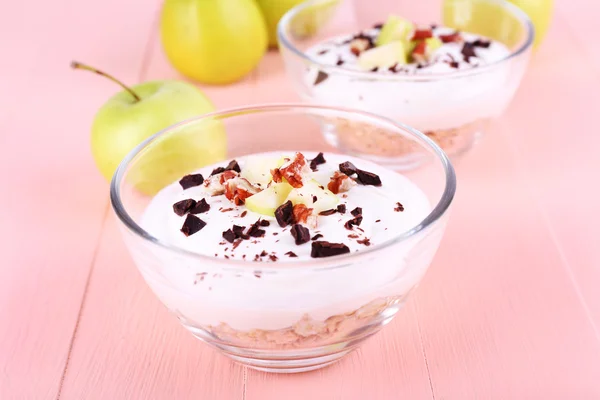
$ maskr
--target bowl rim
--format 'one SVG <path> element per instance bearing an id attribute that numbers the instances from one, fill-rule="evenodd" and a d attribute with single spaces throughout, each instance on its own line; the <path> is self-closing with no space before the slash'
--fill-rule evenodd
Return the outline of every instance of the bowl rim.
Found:
<path id="1" fill-rule="evenodd" d="M 533 44 L 535 36 L 535 28 L 529 16 L 516 5 L 506 0 L 471 0 L 481 2 L 486 2 L 505 7 L 520 21 L 527 31 L 527 37 L 520 46 L 503 58 L 494 62 L 472 68 L 443 72 L 437 72 L 419 75 L 385 74 L 379 74 L 368 71 L 352 70 L 339 66 L 320 62 L 294 46 L 286 33 L 286 29 L 294 17 L 303 10 L 314 5 L 332 1 L 330 0 L 306 0 L 287 11 L 280 20 L 277 26 L 277 37 L 280 45 L 305 61 L 330 74 L 347 75 L 358 79 L 369 80 L 392 81 L 410 82 L 433 81 L 444 79 L 452 79 L 481 74 L 493 69 L 530 50 Z"/>
<path id="2" fill-rule="evenodd" d="M 248 261 L 228 259 L 196 253 L 160 240 L 142 228 L 129 214 L 121 199 L 121 185 L 130 164 L 144 149 L 157 139 L 185 125 L 212 118 L 227 118 L 252 113 L 260 113 L 278 111 L 314 113 L 327 112 L 339 115 L 353 115 L 372 120 L 397 130 L 401 130 L 419 141 L 424 147 L 428 147 L 437 158 L 434 162 L 440 162 L 445 174 L 444 190 L 437 203 L 423 220 L 411 228 L 382 243 L 357 252 L 332 257 L 316 258 L 300 261 L 287 261 L 283 263 L 274 263 L 275 267 L 264 264 L 260 266 L 261 271 L 281 272 L 295 270 L 310 270 L 333 269 L 355 264 L 357 260 L 370 257 L 375 253 L 408 239 L 425 230 L 441 218 L 450 207 L 456 192 L 456 178 L 455 171 L 448 156 L 434 141 L 419 131 L 407 125 L 373 113 L 348 108 L 317 105 L 308 105 L 300 103 L 269 103 L 225 109 L 197 116 L 172 125 L 154 134 L 135 147 L 120 163 L 115 172 L 110 183 L 110 200 L 114 212 L 128 230 L 143 240 L 181 256 L 192 258 L 201 262 L 205 261 L 225 269 L 238 270 L 256 270 L 256 264 Z"/>

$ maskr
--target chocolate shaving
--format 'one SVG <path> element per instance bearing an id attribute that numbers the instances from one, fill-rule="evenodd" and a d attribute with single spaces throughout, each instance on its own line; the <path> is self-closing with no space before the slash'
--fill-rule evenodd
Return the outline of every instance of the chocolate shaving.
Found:
<path id="1" fill-rule="evenodd" d="M 252 225 L 250 227 L 246 233 L 248 236 L 253 237 L 262 237 L 265 235 L 266 231 L 262 229 L 260 229 L 261 224 L 261 220 L 259 219 Z"/>
<path id="2" fill-rule="evenodd" d="M 358 170 L 351 162 L 347 161 L 340 164 L 339 165 L 339 170 L 343 173 L 349 176 L 353 175 L 353 174 L 357 173 Z"/>
<path id="3" fill-rule="evenodd" d="M 382 29 L 383 25 L 383 23 L 377 23 L 373 25 L 373 29 L 378 29 L 378 30 Z"/>
<path id="4" fill-rule="evenodd" d="M 276 255 L 272 254 L 270 256 L 269 254 L 269 259 L 274 262 L 278 260 L 278 257 Z"/>
<path id="5" fill-rule="evenodd" d="M 381 219 L 378 219 L 374 222 L 377 223 L 381 222 Z"/>
<path id="6" fill-rule="evenodd" d="M 224 167 L 218 167 L 212 170 L 214 171 L 211 172 L 211 176 L 221 173 L 222 173 L 226 170 L 225 169 Z"/>
<path id="7" fill-rule="evenodd" d="M 466 42 L 463 45 L 461 52 L 465 61 L 465 62 L 469 62 L 470 58 L 473 57 L 477 57 L 476 53 L 475 52 L 475 46 L 472 44 L 474 43 Z"/>
<path id="8" fill-rule="evenodd" d="M 190 211 L 191 214 L 198 214 L 206 212 L 210 210 L 210 206 L 203 197 L 201 200 L 196 203 L 196 204 Z"/>
<path id="9" fill-rule="evenodd" d="M 320 50 L 317 54 L 319 55 L 323 55 L 328 53 L 329 51 L 329 49 L 322 49 L 324 50 Z"/>
<path id="10" fill-rule="evenodd" d="M 338 57 L 338 59 L 336 63 L 337 66 L 340 66 L 344 64 L 344 60 L 340 57 Z"/>
<path id="11" fill-rule="evenodd" d="M 342 214 L 344 214 L 346 211 L 346 206 L 345 204 L 341 204 L 337 206 L 337 211 Z"/>
<path id="12" fill-rule="evenodd" d="M 232 211 L 235 209 L 233 208 L 221 208 L 220 211 L 224 213 L 227 212 Z"/>
<path id="13" fill-rule="evenodd" d="M 374 67 L 369 71 L 372 72 L 377 72 L 379 68 L 379 67 L 376 66 Z"/>
<path id="14" fill-rule="evenodd" d="M 175 213 L 179 216 L 183 216 L 184 215 L 196 205 L 196 201 L 192 199 L 187 199 L 175 203 L 174 205 L 173 203 L 173 209 Z"/>
<path id="15" fill-rule="evenodd" d="M 318 239 L 323 237 L 323 235 L 319 233 L 319 234 L 314 235 L 311 239 L 313 241 L 318 240 Z"/>
<path id="16" fill-rule="evenodd" d="M 270 226 L 270 222 L 267 220 L 260 220 L 260 226 L 265 227 Z"/>
<path id="17" fill-rule="evenodd" d="M 289 251 L 284 254 L 292 258 L 297 257 L 298 257 L 294 252 L 290 251 Z"/>
<path id="18" fill-rule="evenodd" d="M 222 235 L 224 239 L 233 244 L 236 238 L 236 234 L 230 229 L 227 229 L 229 230 L 223 232 Z"/>
<path id="19" fill-rule="evenodd" d="M 492 43 L 488 40 L 482 39 L 477 39 L 471 43 L 474 47 L 489 48 L 491 44 Z"/>
<path id="20" fill-rule="evenodd" d="M 315 195 L 313 195 L 312 197 L 312 201 L 314 204 L 317 200 L 319 198 Z"/>
<path id="21" fill-rule="evenodd" d="M 288 225 L 294 224 L 293 207 L 292 201 L 288 201 L 278 207 L 275 211 L 275 216 L 278 223 L 282 228 Z"/>
<path id="22" fill-rule="evenodd" d="M 218 167 L 214 169 L 211 173 L 211 176 L 228 171 L 234 171 L 240 173 L 241 171 L 239 165 L 236 160 L 231 160 L 226 167 Z"/>
<path id="23" fill-rule="evenodd" d="M 247 210 L 244 210 L 240 215 L 241 218 L 244 218 L 247 214 Z"/>
<path id="24" fill-rule="evenodd" d="M 369 238 L 365 238 L 361 240 L 356 241 L 358 242 L 356 243 L 362 244 L 366 246 L 370 246 L 371 244 L 370 240 Z"/>
<path id="25" fill-rule="evenodd" d="M 260 279 L 262 274 L 262 272 L 260 271 L 255 271 L 254 274 L 255 277 Z"/>
<path id="26" fill-rule="evenodd" d="M 188 174 L 190 175 L 185 175 L 179 182 L 181 186 L 184 190 L 193 187 L 203 184 L 204 180 L 203 176 L 200 174 Z"/>
<path id="27" fill-rule="evenodd" d="M 319 71 L 314 83 L 315 86 L 321 83 L 327 79 L 329 75 L 326 73 L 322 71 Z"/>
<path id="28" fill-rule="evenodd" d="M 310 240 L 310 235 L 309 230 L 305 227 L 299 224 L 295 224 L 291 227 L 290 232 L 293 237 L 294 237 L 296 245 L 300 245 L 306 243 Z"/>
<path id="29" fill-rule="evenodd" d="M 358 180 L 358 182 L 364 185 L 381 186 L 381 181 L 378 175 L 375 174 L 367 171 L 361 170 L 357 170 Z"/>
<path id="30" fill-rule="evenodd" d="M 232 250 L 234 250 L 242 243 L 242 239 L 238 239 L 233 243 Z"/>
<path id="31" fill-rule="evenodd" d="M 349 253 L 350 249 L 346 245 L 342 243 L 333 243 L 325 241 L 317 241 L 313 242 L 312 241 L 311 257 L 316 258 L 320 258 L 327 257 Z"/>
<path id="32" fill-rule="evenodd" d="M 358 216 L 348 221 L 344 224 L 345 229 L 352 230 L 353 228 L 353 226 L 359 226 L 361 223 L 363 218 L 362 216 Z"/>
<path id="33" fill-rule="evenodd" d="M 350 234 L 349 233 L 348 238 L 355 239 L 359 238 L 360 236 L 357 234 Z"/>
<path id="34" fill-rule="evenodd" d="M 394 209 L 394 211 L 399 212 L 403 212 L 404 210 L 404 206 L 399 202 L 397 202 L 396 205 L 397 205 Z"/>
<path id="35" fill-rule="evenodd" d="M 360 207 L 356 207 L 355 209 L 351 211 L 351 214 L 356 217 L 357 216 L 362 215 L 362 208 Z"/>
<path id="36" fill-rule="evenodd" d="M 326 210 L 319 212 L 319 215 L 326 216 L 331 215 L 336 213 L 338 211 L 335 209 L 328 209 L 330 210 Z"/>
<path id="37" fill-rule="evenodd" d="M 310 166 L 311 170 L 316 171 L 318 165 L 326 163 L 326 161 L 322 152 L 320 152 L 315 158 L 310 161 Z"/>
<path id="38" fill-rule="evenodd" d="M 194 215 L 188 214 L 180 231 L 186 236 L 190 236 L 201 230 L 207 223 Z"/>
<path id="39" fill-rule="evenodd" d="M 264 250 L 260 253 L 260 257 L 264 257 L 268 255 L 268 253 Z"/>

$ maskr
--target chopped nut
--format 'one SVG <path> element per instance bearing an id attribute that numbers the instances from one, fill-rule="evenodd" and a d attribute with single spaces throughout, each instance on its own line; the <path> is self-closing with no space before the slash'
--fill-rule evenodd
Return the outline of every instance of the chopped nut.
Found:
<path id="1" fill-rule="evenodd" d="M 307 164 L 306 160 L 303 154 L 299 153 L 296 153 L 295 158 L 287 162 L 274 173 L 272 172 L 275 182 L 275 175 L 280 174 L 291 186 L 295 188 L 299 188 L 303 186 L 303 175 L 310 173 L 310 169 Z"/>
<path id="2" fill-rule="evenodd" d="M 225 196 L 236 205 L 241 205 L 245 203 L 245 199 L 261 191 L 253 185 L 247 180 L 244 178 L 239 177 L 235 177 L 235 178 L 227 180 L 225 184 Z M 225 174 L 233 171 L 227 171 L 222 174 Z"/>
<path id="3" fill-rule="evenodd" d="M 306 205 L 302 204 L 297 204 L 293 206 L 293 212 L 294 220 L 298 223 L 306 223 L 313 210 L 312 208 L 307 208 Z"/>
<path id="4" fill-rule="evenodd" d="M 338 171 L 335 171 L 334 175 L 331 177 L 327 187 L 332 193 L 336 194 L 349 191 L 352 187 L 356 185 L 356 182 L 345 174 Z"/>

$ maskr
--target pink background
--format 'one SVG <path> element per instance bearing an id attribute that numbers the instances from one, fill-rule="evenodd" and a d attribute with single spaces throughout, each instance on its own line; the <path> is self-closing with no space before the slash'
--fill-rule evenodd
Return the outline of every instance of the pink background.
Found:
<path id="1" fill-rule="evenodd" d="M 89 151 L 89 127 L 96 110 L 115 89 L 109 82 L 67 68 L 73 58 L 99 66 L 130 82 L 178 76 L 164 60 L 157 38 L 156 22 L 159 0 L 51 1 L 11 1 L 0 14 L 2 61 L 0 79 L 0 307 L 0 399 L 317 399 L 600 399 L 600 295 L 600 199 L 598 188 L 600 165 L 597 119 L 600 112 L 600 52 L 597 45 L 599 3 L 586 0 L 557 2 L 554 20 L 546 41 L 534 57 L 515 100 L 491 133 L 457 165 L 459 189 L 445 241 L 422 285 L 393 323 L 358 351 L 332 367 L 317 372 L 291 376 L 267 375 L 233 364 L 189 335 L 148 290 L 127 254 L 108 206 L 108 185 L 97 173 Z M 219 108 L 254 103 L 297 99 L 284 75 L 280 56 L 272 51 L 249 77 L 233 86 L 205 88 Z"/>

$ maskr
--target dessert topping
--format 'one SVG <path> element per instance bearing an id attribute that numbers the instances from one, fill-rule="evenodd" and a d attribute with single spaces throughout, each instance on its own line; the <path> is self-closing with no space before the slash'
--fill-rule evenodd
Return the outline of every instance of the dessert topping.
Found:
<path id="1" fill-rule="evenodd" d="M 201 185 L 204 181 L 203 175 L 199 174 L 188 174 L 190 175 L 185 175 L 179 182 L 180 184 L 184 190 L 193 187 Z"/>
<path id="2" fill-rule="evenodd" d="M 350 249 L 346 245 L 342 243 L 333 243 L 325 241 L 312 241 L 311 257 L 316 258 L 320 258 L 327 257 L 349 253 Z"/>
<path id="3" fill-rule="evenodd" d="M 173 210 L 178 216 L 182 216 L 186 214 L 188 212 L 196 205 L 196 201 L 192 199 L 187 199 L 179 201 L 174 204 L 173 205 Z"/>

